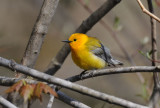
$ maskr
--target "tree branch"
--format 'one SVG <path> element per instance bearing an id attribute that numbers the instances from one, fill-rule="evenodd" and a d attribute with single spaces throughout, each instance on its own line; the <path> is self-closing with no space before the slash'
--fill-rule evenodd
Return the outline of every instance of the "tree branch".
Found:
<path id="1" fill-rule="evenodd" d="M 53 103 L 55 98 L 54 96 L 50 94 L 50 98 L 48 104 L 47 103 L 47 108 L 52 108 Z"/>
<path id="2" fill-rule="evenodd" d="M 143 108 L 148 108 L 148 107 L 131 102 L 120 98 L 103 93 L 97 91 L 80 85 L 72 83 L 68 81 L 52 76 L 46 74 L 38 71 L 16 63 L 11 60 L 3 59 L 5 58 L 0 57 L 0 65 L 8 68 L 13 70 L 13 69 L 18 71 L 22 73 L 33 77 L 47 82 L 48 83 L 49 83 L 61 86 L 68 89 L 78 92 L 82 94 L 90 96 L 100 100 L 102 100 L 109 103 L 122 106 L 125 107 Z M 157 72 L 160 71 L 160 67 L 155 67 L 152 66 L 145 70 L 146 71 L 151 70 L 151 68 L 154 72 L 155 69 Z M 128 71 L 132 71 L 132 67 L 131 70 Z M 122 70 L 121 68 L 120 70 Z M 137 71 L 136 69 L 135 71 Z M 154 67 L 154 70 L 153 69 Z"/>
<path id="3" fill-rule="evenodd" d="M 60 91 L 57 92 L 60 100 L 63 100 L 63 102 L 72 106 L 76 108 L 92 108 L 88 106 L 72 98 L 71 98 L 62 92 Z"/>
<path id="4" fill-rule="evenodd" d="M 137 0 L 137 1 L 141 8 L 144 13 L 145 13 L 156 20 L 156 21 L 160 22 L 160 19 L 156 16 L 150 12 L 145 8 L 140 0 Z"/>
<path id="5" fill-rule="evenodd" d="M 51 21 L 53 17 L 58 4 L 59 0 L 44 0 L 44 2 L 38 17 L 36 22 L 33 28 L 33 30 L 30 37 L 28 44 L 23 57 L 22 62 L 23 65 L 33 68 L 33 66 L 34 66 L 38 56 L 40 52 L 41 47 L 45 37 L 48 31 L 48 27 L 51 22 Z"/>
<path id="6" fill-rule="evenodd" d="M 151 17 L 150 16 L 151 28 L 151 39 L 152 43 L 151 41 L 152 45 L 151 43 L 152 53 L 152 66 L 155 66 L 156 64 L 156 62 L 153 62 L 157 60 L 157 45 L 156 38 L 157 40 L 156 27 L 156 20 Z M 154 84 L 156 88 L 159 86 L 159 80 L 158 73 L 154 73 L 153 77 L 154 79 Z M 152 13 L 154 13 L 153 5 L 152 4 L 152 0 L 147 0 L 148 2 L 149 11 Z"/>
<path id="7" fill-rule="evenodd" d="M 8 101 L 1 96 L 0 97 L 0 103 L 3 107 L 10 108 L 19 108 L 17 107 L 13 104 Z"/>
<path id="8" fill-rule="evenodd" d="M 94 12 L 84 21 L 82 23 L 77 29 L 75 32 L 78 33 L 85 33 L 93 27 L 102 17 L 106 14 L 122 0 L 107 0 L 103 5 Z M 70 52 L 70 48 L 68 44 L 65 44 L 59 51 L 56 56 L 57 57 L 53 58 L 46 70 L 45 73 L 52 75 L 54 75 L 61 66 L 66 58 Z"/>
<path id="9" fill-rule="evenodd" d="M 73 76 L 66 79 L 67 80 L 73 82 L 80 81 L 78 80 L 83 80 L 89 78 L 100 76 L 105 75 L 118 74 L 125 73 L 129 73 L 144 72 L 160 72 L 160 66 L 134 66 L 130 67 L 126 67 L 114 68 L 106 69 L 96 70 L 90 71 L 86 71 L 86 74 L 81 77 L 78 75 Z"/>
<path id="10" fill-rule="evenodd" d="M 0 85 L 3 86 L 10 86 L 19 81 L 20 80 L 22 80 L 17 78 L 12 78 L 1 76 L 0 77 Z"/>
<path id="11" fill-rule="evenodd" d="M 156 20 L 152 18 L 154 17 L 150 17 L 151 27 L 151 39 L 152 43 L 151 41 L 152 45 L 151 43 L 152 53 L 152 66 L 156 66 L 156 62 L 153 62 L 157 60 L 157 45 L 156 38 L 157 40 L 156 31 Z M 154 86 L 151 97 L 150 96 L 150 101 L 149 105 L 153 108 L 158 107 L 157 104 L 159 96 L 160 85 L 159 84 L 159 77 L 158 72 L 154 72 L 156 73 L 153 73 Z M 147 0 L 148 4 L 149 11 L 152 13 L 154 13 L 153 5 L 152 4 L 152 0 Z"/>

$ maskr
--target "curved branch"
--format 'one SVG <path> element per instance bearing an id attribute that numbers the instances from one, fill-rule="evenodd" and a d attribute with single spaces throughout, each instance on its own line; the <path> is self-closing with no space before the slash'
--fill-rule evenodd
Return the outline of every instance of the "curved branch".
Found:
<path id="1" fill-rule="evenodd" d="M 148 15 L 153 18 L 160 23 L 160 18 L 159 18 L 155 15 L 150 12 L 145 8 L 140 0 L 137 0 L 137 1 L 141 8 L 143 12 L 147 14 Z"/>
<path id="2" fill-rule="evenodd" d="M 33 77 L 47 82 L 53 84 L 58 85 L 63 87 L 80 93 L 86 95 L 93 97 L 97 99 L 102 100 L 109 103 L 122 106 L 125 107 L 144 108 L 148 108 L 148 107 L 131 102 L 120 98 L 103 93 L 97 91 L 80 85 L 72 83 L 68 81 L 52 76 L 46 74 L 41 72 L 34 69 L 32 69 L 22 65 L 16 63 L 11 60 L 3 59 L 5 58 L 0 57 L 0 65 L 8 68 L 13 70 L 13 69 L 18 71 L 22 73 Z M 149 67 L 149 69 L 144 70 L 146 71 L 151 70 L 155 71 L 153 70 L 160 71 L 160 67 Z M 141 70 L 140 67 L 139 69 Z M 152 69 L 154 68 L 154 70 Z M 117 70 L 116 68 L 115 70 Z M 130 71 L 132 71 L 131 69 Z M 137 71 L 136 69 L 135 71 Z"/>
<path id="3" fill-rule="evenodd" d="M 96 70 L 90 71 L 86 71 L 86 74 L 81 77 L 78 75 L 73 76 L 66 79 L 67 80 L 73 82 L 74 82 L 85 79 L 104 75 L 118 74 L 125 73 L 129 73 L 144 72 L 160 72 L 160 66 L 134 66 L 130 67 L 126 67 L 114 68 L 106 69 Z"/>

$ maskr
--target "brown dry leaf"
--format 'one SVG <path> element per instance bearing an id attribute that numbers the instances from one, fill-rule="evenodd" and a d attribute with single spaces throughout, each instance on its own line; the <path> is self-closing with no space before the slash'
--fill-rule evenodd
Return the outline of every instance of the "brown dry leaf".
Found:
<path id="1" fill-rule="evenodd" d="M 57 98 L 58 98 L 58 94 L 49 86 L 46 84 L 42 82 L 40 82 L 36 84 L 27 84 L 25 80 L 21 80 L 19 81 L 12 86 L 8 89 L 7 88 L 6 93 L 9 93 L 14 91 L 19 92 L 19 94 L 23 97 L 25 102 L 28 100 L 35 98 L 38 98 L 42 103 L 42 92 L 46 93 L 50 93 L 51 94 Z"/>
<path id="2" fill-rule="evenodd" d="M 39 98 L 42 103 L 42 98 L 41 93 L 42 95 L 42 89 L 44 88 L 44 84 L 40 82 L 36 84 L 34 91 L 34 97 Z"/>
<path id="3" fill-rule="evenodd" d="M 57 98 L 58 98 L 58 95 L 51 87 L 44 83 L 40 82 L 36 85 L 34 92 L 34 97 L 35 97 L 39 98 L 42 103 L 42 95 L 41 97 L 42 92 L 46 93 L 50 93 L 51 94 Z"/>
<path id="4" fill-rule="evenodd" d="M 56 97 L 57 98 L 58 98 L 58 94 L 49 86 L 45 84 L 44 90 L 43 88 L 44 93 L 49 93 Z"/>
<path id="5" fill-rule="evenodd" d="M 21 80 L 19 81 L 6 90 L 5 92 L 8 93 L 15 91 L 18 92 L 21 88 L 23 86 L 24 82 L 25 81 Z"/>
<path id="6" fill-rule="evenodd" d="M 26 102 L 29 98 L 30 100 L 33 95 L 34 90 L 35 86 L 32 84 L 33 85 L 27 84 L 22 87 L 21 88 L 19 92 L 22 97 L 23 97 L 25 102 Z"/>

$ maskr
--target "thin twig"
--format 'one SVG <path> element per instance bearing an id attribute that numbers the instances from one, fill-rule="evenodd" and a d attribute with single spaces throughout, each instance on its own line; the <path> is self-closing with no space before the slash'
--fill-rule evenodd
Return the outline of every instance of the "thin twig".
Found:
<path id="1" fill-rule="evenodd" d="M 54 96 L 52 95 L 50 95 L 50 97 L 49 101 L 47 105 L 47 108 L 52 108 L 52 107 L 54 100 Z"/>
<path id="2" fill-rule="evenodd" d="M 156 16 L 147 10 L 144 6 L 140 0 L 137 0 L 137 1 L 141 8 L 144 13 L 145 13 L 156 20 L 156 21 L 160 22 L 160 19 Z"/>
<path id="3" fill-rule="evenodd" d="M 125 107 L 143 108 L 148 108 L 148 107 L 131 102 L 117 97 L 113 96 L 100 92 L 97 91 L 80 85 L 76 84 L 73 83 L 56 77 L 48 75 L 39 71 L 30 68 L 16 63 L 11 60 L 3 59 L 5 58 L 0 57 L 0 65 L 6 67 L 10 69 L 13 69 L 18 71 L 22 73 L 33 77 L 44 81 L 48 83 L 49 83 L 61 86 L 68 89 L 75 91 L 79 93 L 93 97 L 97 99 L 102 100 L 109 103 Z M 144 71 L 153 70 L 158 71 L 156 72 L 160 71 L 160 67 L 156 67 L 150 66 L 152 67 L 145 68 Z M 123 68 L 122 68 L 119 70 L 123 70 Z M 132 71 L 132 67 L 131 70 L 127 70 L 130 71 Z M 115 70 L 117 69 L 115 68 L 114 68 Z M 140 70 L 142 69 L 140 68 L 139 68 Z M 125 67 L 124 70 L 126 69 Z M 135 71 L 137 71 L 136 69 Z"/>
<path id="4" fill-rule="evenodd" d="M 157 44 L 156 39 L 157 41 L 156 27 L 156 23 L 155 19 L 154 19 L 151 17 L 150 16 L 151 20 L 150 18 L 151 26 L 151 39 L 152 43 L 151 41 L 152 55 L 152 66 L 156 66 L 156 62 L 153 62 L 157 60 Z M 155 73 L 153 76 L 154 80 L 154 84 L 156 88 L 159 86 L 159 80 L 158 73 Z M 152 13 L 154 13 L 152 2 L 152 0 L 147 0 L 148 2 L 149 11 Z"/>
<path id="5" fill-rule="evenodd" d="M 104 3 L 103 4 L 103 5 L 94 12 L 84 21 L 82 23 L 76 30 L 75 32 L 78 33 L 85 33 L 91 29 L 101 18 L 105 15 L 114 7 L 122 0 L 108 0 Z M 65 44 L 59 51 L 57 54 L 55 58 L 53 58 L 46 70 L 45 73 L 52 75 L 54 75 L 61 66 L 66 58 L 70 52 L 70 48 L 68 44 Z"/>
<path id="6" fill-rule="evenodd" d="M 88 106 L 72 98 L 71 98 L 62 92 L 60 91 L 59 91 L 57 92 L 60 100 L 63 100 L 63 102 L 68 104 L 74 107 L 75 108 L 92 108 Z"/>
<path id="7" fill-rule="evenodd" d="M 56 98 L 63 102 L 76 108 L 90 108 L 90 107 L 82 103 L 81 102 L 74 99 L 68 96 L 62 92 L 60 91 L 57 92 L 59 98 Z M 29 84 L 34 84 L 39 82 L 34 80 L 28 79 L 20 79 L 16 78 L 4 77 L 0 76 L 0 85 L 3 86 L 11 86 L 20 80 L 24 80 Z"/>
<path id="8" fill-rule="evenodd" d="M 10 108 L 18 108 L 18 107 L 8 101 L 1 96 L 0 97 L 0 103 L 3 107 Z"/>
<path id="9" fill-rule="evenodd" d="M 157 38 L 156 33 L 156 20 L 152 18 L 154 17 L 150 17 L 151 27 L 151 39 L 152 43 L 151 41 L 152 45 L 151 43 L 152 53 L 152 61 L 153 59 L 152 64 L 152 66 L 156 66 L 156 62 L 153 62 L 157 60 L 157 44 L 156 42 Z M 153 73 L 154 86 L 151 97 L 150 96 L 150 101 L 149 105 L 153 108 L 155 108 L 157 105 L 158 100 L 159 96 L 159 89 L 160 91 L 159 84 L 159 77 L 158 72 L 154 72 L 156 73 Z M 148 4 L 149 10 L 151 13 L 154 13 L 153 5 L 152 4 L 152 0 L 147 0 Z"/>
<path id="10" fill-rule="evenodd" d="M 50 94 L 50 98 L 48 104 L 47 103 L 47 108 L 52 108 L 53 103 L 55 98 L 52 94 Z M 55 91 L 55 88 L 53 84 L 48 85 Z"/>

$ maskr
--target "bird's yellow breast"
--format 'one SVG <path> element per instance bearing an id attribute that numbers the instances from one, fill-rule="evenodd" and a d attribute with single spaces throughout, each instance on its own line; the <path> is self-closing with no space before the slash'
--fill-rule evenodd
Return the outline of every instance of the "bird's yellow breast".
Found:
<path id="1" fill-rule="evenodd" d="M 71 49 L 72 51 L 71 50 L 72 54 L 72 58 L 76 65 L 77 65 L 81 68 L 85 70 L 97 69 L 104 68 L 106 66 L 106 62 L 102 59 L 95 55 L 91 52 L 87 50 L 88 49 L 82 47 L 82 48 L 75 49 Z"/>

